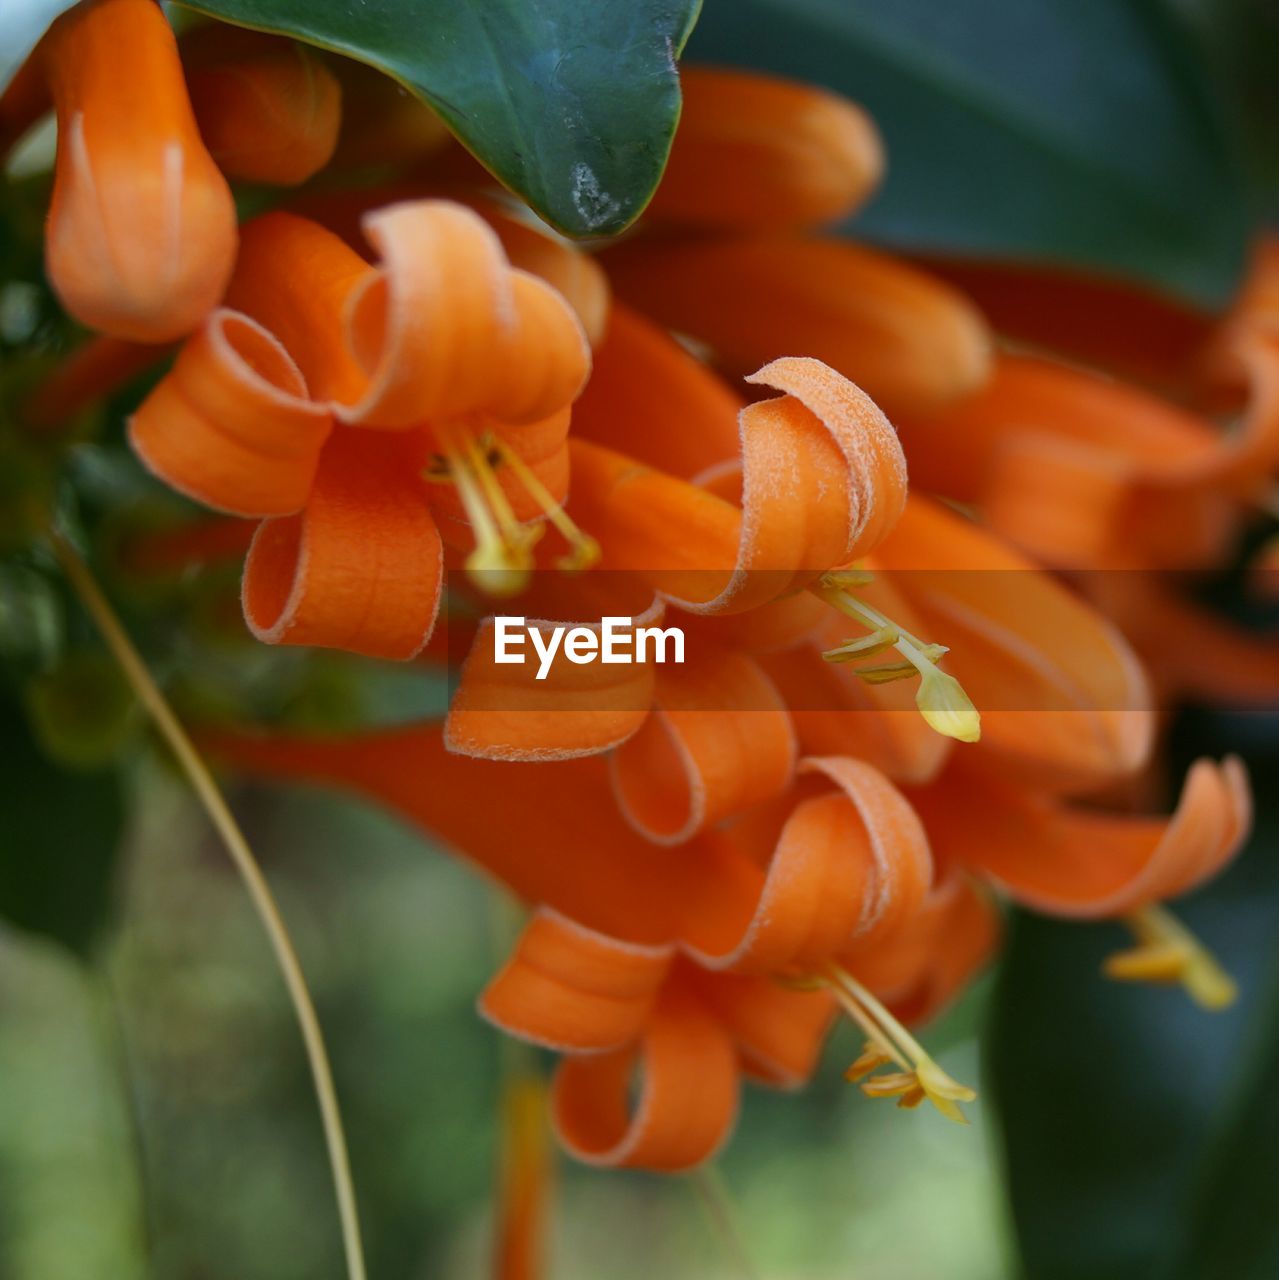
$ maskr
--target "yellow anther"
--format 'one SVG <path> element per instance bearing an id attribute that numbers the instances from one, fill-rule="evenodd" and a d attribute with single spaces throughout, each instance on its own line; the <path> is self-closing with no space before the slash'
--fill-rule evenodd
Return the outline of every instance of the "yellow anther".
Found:
<path id="1" fill-rule="evenodd" d="M 893 647 L 904 661 L 854 668 L 854 672 L 868 684 L 880 684 L 920 676 L 915 702 L 926 723 L 938 733 L 967 743 L 980 740 L 980 715 L 958 681 L 936 665 L 948 651 L 945 646 L 925 643 L 900 627 L 880 611 L 850 595 L 848 585 L 861 570 L 836 570 L 824 575 L 814 593 L 831 606 L 868 628 L 869 634 L 824 651 L 823 657 L 832 662 L 847 662 Z"/>
<path id="2" fill-rule="evenodd" d="M 600 549 L 596 540 L 583 532 L 555 500 L 537 475 L 514 450 L 501 441 L 495 441 L 495 448 L 499 456 L 510 468 L 528 494 L 542 510 L 546 518 L 557 530 L 569 545 L 570 552 L 556 561 L 557 567 L 569 573 L 584 570 L 595 564 L 600 559 Z"/>
<path id="3" fill-rule="evenodd" d="M 880 1044 L 868 1040 L 861 1055 L 845 1070 L 844 1077 L 849 1083 L 857 1083 L 872 1072 L 890 1063 L 893 1059 L 891 1054 Z"/>
<path id="4" fill-rule="evenodd" d="M 1125 922 L 1138 940 L 1138 945 L 1108 957 L 1103 966 L 1106 975 L 1117 980 L 1167 984 L 1180 983 L 1193 1000 L 1203 1008 L 1216 1012 L 1228 1007 L 1237 999 L 1238 986 L 1216 959 L 1190 930 L 1165 908 L 1151 905 L 1125 917 Z"/>
<path id="5" fill-rule="evenodd" d="M 888 1097 L 895 1097 L 908 1094 L 920 1088 L 914 1072 L 898 1072 L 880 1075 L 862 1082 L 859 1087 L 866 1096 L 875 1098 Z"/>
<path id="6" fill-rule="evenodd" d="M 872 571 L 854 567 L 827 571 L 820 580 L 821 588 L 826 591 L 852 591 L 866 586 L 875 580 Z"/>
<path id="7" fill-rule="evenodd" d="M 955 1081 L 938 1065 L 894 1015 L 854 978 L 839 966 L 831 965 L 820 976 L 843 1009 L 868 1037 L 863 1054 L 846 1070 L 845 1079 L 857 1083 L 867 1097 L 896 1097 L 900 1106 L 913 1109 L 926 1098 L 947 1118 L 959 1123 L 968 1123 L 958 1103 L 975 1101 L 977 1096 L 974 1090 Z M 900 1070 L 876 1076 L 870 1074 L 888 1064 L 895 1064 Z"/>
<path id="8" fill-rule="evenodd" d="M 483 450 L 465 430 L 436 426 L 450 480 L 455 484 L 477 544 L 464 563 L 468 574 L 482 591 L 493 596 L 510 596 L 525 588 L 534 563 L 531 549 L 541 531 L 522 525 L 517 521 Z M 433 468 L 428 468 L 425 474 L 428 479 L 433 478 Z"/>
<path id="9" fill-rule="evenodd" d="M 895 645 L 901 636 L 894 627 L 881 627 L 863 637 L 847 641 L 838 646 L 823 652 L 822 656 L 827 662 L 842 663 L 876 655 Z"/>

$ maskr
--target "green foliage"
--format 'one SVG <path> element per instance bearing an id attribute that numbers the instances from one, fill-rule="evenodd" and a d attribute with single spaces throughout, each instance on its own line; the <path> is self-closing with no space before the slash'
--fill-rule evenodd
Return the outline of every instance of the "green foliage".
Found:
<path id="1" fill-rule="evenodd" d="M 379 67 L 426 100 L 479 159 L 553 225 L 571 236 L 606 236 L 620 231 L 639 214 L 660 177 L 680 109 L 675 59 L 697 15 L 697 0 L 629 0 L 625 3 L 584 4 L 576 0 L 432 0 L 367 0 L 357 5 L 318 4 L 313 0 L 201 0 L 191 7 L 243 25 L 285 33 Z"/>
<path id="2" fill-rule="evenodd" d="M 1279 59 L 1279 9 L 1269 0 L 1175 0 L 1190 20 L 1196 35 L 1213 60 L 1244 149 L 1259 215 L 1272 221 L 1279 207 L 1279 77 L 1275 74 Z"/>
<path id="3" fill-rule="evenodd" d="M 138 705 L 116 664 L 107 654 L 90 650 L 70 653 L 49 669 L 34 677 L 25 688 L 25 701 L 32 728 L 44 753 L 59 764 L 73 769 L 99 769 L 112 764 L 138 724 Z"/>
<path id="4" fill-rule="evenodd" d="M 1247 230 L 1242 182 L 1205 71 L 1160 0 L 1045 0 L 1010 5 L 1006 0 L 901 0 L 889 6 L 872 0 L 708 0 L 688 58 L 761 67 L 827 85 L 866 105 L 884 132 L 890 164 L 885 188 L 853 226 L 858 233 L 900 247 L 1065 262 L 1133 277 L 1206 304 L 1224 302 L 1241 266 Z"/>
<path id="5" fill-rule="evenodd" d="M 1279 971 L 1272 942 L 1279 928 L 1279 864 L 1274 857 L 1279 825 L 1271 815 L 1228 875 L 1174 909 L 1217 954 L 1240 984 L 1241 999 L 1227 1014 L 1197 1010 L 1179 989 L 1159 990 L 1107 982 L 1098 973 L 1104 957 L 1130 941 L 1117 926 L 1069 924 L 1018 914 L 1002 970 L 988 1046 L 989 1097 L 997 1107 L 1005 1150 L 1006 1177 L 1026 1275 L 1033 1280 L 1130 1280 L 1269 1280 L 1279 1269 L 1279 1222 L 1273 1212 L 1273 1191 L 1279 1178 Z M 1274 754 L 1253 768 L 1259 783 L 1274 766 Z"/>
<path id="6" fill-rule="evenodd" d="M 124 821 L 124 804 L 119 777 L 113 772 L 63 772 L 40 752 L 22 716 L 11 703 L 0 699 L 0 740 L 4 745 L 4 767 L 0 772 L 0 810 L 4 824 L 3 843 L 0 847 L 0 915 L 22 928 L 49 936 L 83 957 L 88 955 L 109 916 L 118 846 Z"/>

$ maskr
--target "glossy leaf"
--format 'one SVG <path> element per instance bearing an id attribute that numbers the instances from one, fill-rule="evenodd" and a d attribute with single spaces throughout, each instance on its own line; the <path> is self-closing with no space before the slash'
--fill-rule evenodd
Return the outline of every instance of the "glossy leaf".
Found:
<path id="1" fill-rule="evenodd" d="M 62 771 L 40 753 L 21 715 L 11 703 L 0 700 L 0 739 L 4 744 L 4 767 L 0 771 L 0 812 L 3 816 L 3 837 L 0 841 L 0 917 L 26 930 L 51 937 L 80 955 L 87 955 L 109 916 L 117 852 L 124 820 L 124 804 L 118 775 L 110 770 L 90 773 Z"/>
<path id="2" fill-rule="evenodd" d="M 1103 958 L 1129 941 L 1116 925 L 1077 925 L 1018 915 L 1004 963 L 987 1044 L 988 1090 L 1002 1128 L 1008 1190 L 1026 1277 L 1035 1280 L 1265 1280 L 1279 1273 L 1279 1221 L 1273 1211 L 1274 1188 L 1279 1182 L 1279 963 L 1273 941 L 1279 929 L 1279 815 L 1271 814 L 1227 876 L 1174 909 L 1218 955 L 1240 984 L 1240 1001 L 1223 1015 L 1200 1011 L 1179 991 L 1110 983 L 1099 975 Z M 1273 753 L 1253 763 L 1259 784 L 1276 763 Z"/>
<path id="3" fill-rule="evenodd" d="M 1223 301 L 1240 270 L 1247 228 L 1242 189 L 1220 114 L 1194 49 L 1161 0 L 1026 0 L 1012 5 L 1005 0 L 896 0 L 709 0 L 687 59 L 739 63 L 825 83 L 867 106 L 885 134 L 890 167 L 882 193 L 851 226 L 855 233 L 906 248 L 1064 262 L 1141 279 L 1154 286 L 1210 305 Z"/>
<path id="4" fill-rule="evenodd" d="M 381 68 L 429 102 L 471 151 L 550 223 L 572 236 L 604 236 L 621 230 L 638 215 L 660 177 L 680 107 L 675 60 L 697 16 L 698 0 L 627 0 L 623 3 L 586 3 L 570 0 L 363 0 L 357 4 L 330 4 L 307 0 L 201 0 L 191 7 L 240 24 L 288 34 Z"/>

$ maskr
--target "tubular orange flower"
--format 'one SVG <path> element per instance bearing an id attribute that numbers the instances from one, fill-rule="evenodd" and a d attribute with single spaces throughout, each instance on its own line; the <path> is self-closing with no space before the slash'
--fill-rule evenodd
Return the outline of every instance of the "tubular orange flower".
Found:
<path id="1" fill-rule="evenodd" d="M 592 1164 L 679 1172 L 710 1158 L 728 1137 L 736 1116 L 740 1075 L 745 1068 L 769 1083 L 796 1084 L 810 1074 L 831 1013 L 830 1000 L 815 992 L 784 992 L 761 981 L 703 974 L 667 949 L 622 943 L 547 911 L 539 911 L 526 928 L 512 957 L 481 997 L 480 1012 L 507 1032 L 565 1053 L 553 1086 L 553 1115 L 561 1141 L 572 1154 Z M 627 1096 L 635 1065 L 640 1067 L 640 1092 L 632 1108 Z"/>
<path id="2" fill-rule="evenodd" d="M 232 269 L 236 238 L 235 213 L 230 190 L 199 136 L 186 91 L 173 34 L 155 0 L 86 0 L 55 21 L 39 50 L 57 111 L 59 144 L 46 239 L 48 276 L 67 309 L 83 323 L 114 336 L 144 342 L 164 342 L 190 331 L 217 304 Z"/>
<path id="3" fill-rule="evenodd" d="M 553 1154 L 550 1147 L 545 1088 L 540 1077 L 522 1072 L 507 1083 L 502 1100 L 501 1119 L 502 1144 L 494 1280 L 536 1280 L 543 1274 L 547 1231 L 547 1211 L 553 1177 Z"/>
<path id="4" fill-rule="evenodd" d="M 990 334 L 979 312 L 958 292 L 918 270 L 872 250 L 836 241 L 740 236 L 708 241 L 635 240 L 605 254 L 605 263 L 619 295 L 655 319 L 708 345 L 716 364 L 731 376 L 740 376 L 784 352 L 799 350 L 818 358 L 865 389 L 890 414 L 925 412 L 980 388 L 990 369 Z"/>
<path id="5" fill-rule="evenodd" d="M 989 384 L 977 394 L 932 417 L 908 420 L 902 432 L 920 482 L 954 497 L 983 504 L 993 527 L 1043 559 L 1070 568 L 1192 567 L 1215 562 L 1233 525 L 1232 509 L 1265 487 L 1279 460 L 1279 337 L 1250 332 L 1240 338 L 1234 350 L 1249 372 L 1252 396 L 1246 418 L 1234 436 L 1225 436 L 1209 422 L 1141 390 L 1041 358 L 1001 355 Z"/>
<path id="6" fill-rule="evenodd" d="M 763 981 L 768 974 L 815 974 L 832 961 L 877 954 L 898 995 L 906 973 L 912 993 L 941 998 L 987 954 L 990 928 L 945 895 L 930 899 L 931 862 L 923 829 L 902 796 L 874 770 L 856 761 L 831 759 L 804 762 L 805 791 L 750 841 L 704 837 L 672 851 L 648 844 L 629 832 L 600 788 L 600 763 L 588 760 L 522 768 L 449 757 L 437 729 L 413 728 L 339 742 L 220 737 L 212 745 L 240 766 L 271 775 L 338 782 L 376 797 L 445 839 L 541 908 L 509 965 L 484 997 L 484 1013 L 515 1034 L 569 1054 L 555 1084 L 557 1123 L 568 1149 L 593 1162 L 675 1170 L 707 1158 L 725 1137 L 735 1111 L 737 1058 L 763 1083 L 796 1083 L 809 1073 L 830 1012 L 830 999 L 817 991 L 783 991 Z M 924 945 L 908 924 L 921 909 L 930 917 L 929 939 L 964 935 L 965 948 L 931 978 Z M 638 1050 L 647 1080 L 632 1117 L 620 1100 Z M 946 1109 L 952 1087 L 925 1056 L 917 1066 Z M 871 995 L 843 993 L 855 1010 L 881 1008 Z M 501 810 L 479 800 L 495 784 L 505 788 Z M 747 844 L 768 849 L 762 869 Z M 910 948 L 909 962 L 881 958 Z M 423 769 L 434 779 L 431 789 L 418 785 Z M 943 916 L 959 931 L 939 929 Z M 846 973 L 840 980 L 864 992 Z"/>
<path id="7" fill-rule="evenodd" d="M 589 359 L 584 338 L 567 306 L 542 281 L 509 267 L 494 235 L 474 213 L 444 201 L 393 206 L 367 219 L 367 230 L 386 265 L 372 269 L 337 237 L 292 214 L 270 214 L 245 228 L 242 253 L 223 308 L 212 315 L 132 420 L 129 437 L 143 461 L 175 487 L 222 511 L 266 518 L 251 548 L 244 577 L 244 612 L 252 632 L 267 642 L 330 645 L 382 657 L 409 658 L 427 642 L 438 610 L 443 563 L 442 533 L 461 541 L 469 522 L 479 542 L 468 563 L 488 575 L 516 569 L 535 532 L 519 521 L 556 513 L 566 482 L 567 406 L 582 384 Z"/>
<path id="8" fill-rule="evenodd" d="M 606 766 L 598 759 L 569 760 L 525 768 L 451 755 L 436 726 L 422 726 L 333 740 L 217 736 L 209 740 L 216 751 L 237 765 L 266 775 L 334 782 L 376 799 L 444 840 L 531 903 L 547 905 L 588 928 L 646 946 L 677 944 L 706 967 L 756 975 L 814 966 L 837 955 L 854 940 L 878 938 L 920 905 L 931 879 L 931 861 L 925 834 L 903 796 L 871 766 L 847 759 L 814 759 L 800 763 L 810 794 L 778 821 L 762 861 L 713 832 L 679 847 L 652 844 L 624 823 L 608 790 Z M 501 792 L 504 803 L 494 807 L 490 797 Z M 433 777 L 431 788 L 420 786 L 422 776 Z"/>
<path id="9" fill-rule="evenodd" d="M 596 444 L 573 442 L 573 515 L 599 538 L 603 569 L 630 573 L 694 616 L 742 612 L 789 595 L 826 569 L 872 549 L 892 527 L 905 497 L 904 467 L 891 426 L 858 389 L 814 360 L 777 360 L 750 380 L 787 393 L 740 411 L 742 506 Z M 491 659 L 493 633 L 486 628 L 466 661 L 448 723 L 449 744 L 470 754 L 503 759 L 549 759 L 610 749 L 640 731 L 614 761 L 614 779 L 628 812 L 648 833 L 678 840 L 787 784 L 794 751 L 791 723 L 767 676 L 732 647 L 741 636 L 707 634 L 693 670 L 656 677 L 657 712 L 644 721 L 653 677 L 588 673 L 558 659 L 547 672 L 500 667 Z M 709 375 L 695 372 L 655 333 L 623 315 L 622 342 L 647 353 L 645 367 L 676 372 L 689 404 L 708 403 L 728 415 L 727 397 Z M 720 455 L 725 441 L 707 441 L 699 459 L 672 433 L 658 432 L 646 452 L 662 462 L 674 452 L 682 469 Z M 597 398 L 587 422 L 605 417 L 604 402 Z M 736 766 L 712 765 L 713 757 L 731 754 Z M 623 390 L 626 384 L 613 375 L 605 384 Z M 758 755 L 745 746 L 758 733 Z"/>
<path id="10" fill-rule="evenodd" d="M 885 162 L 876 126 L 862 110 L 839 96 L 802 84 L 742 71 L 689 67 L 680 76 L 683 100 L 680 123 L 661 184 L 646 212 L 646 217 L 697 226 L 769 229 L 804 228 L 850 215 L 879 182 Z"/>
<path id="11" fill-rule="evenodd" d="M 970 296 L 999 333 L 1019 344 L 1062 356 L 1160 390 L 1183 392 L 1213 328 L 1209 315 L 1129 283 L 1035 263 L 943 259 L 926 256 L 920 265 Z"/>
<path id="12" fill-rule="evenodd" d="M 213 158 L 228 176 L 271 184 L 292 185 L 305 181 L 328 163 L 336 145 L 341 118 L 341 91 L 337 80 L 314 52 L 290 40 L 220 24 L 198 27 L 181 44 L 189 94 L 200 132 Z"/>

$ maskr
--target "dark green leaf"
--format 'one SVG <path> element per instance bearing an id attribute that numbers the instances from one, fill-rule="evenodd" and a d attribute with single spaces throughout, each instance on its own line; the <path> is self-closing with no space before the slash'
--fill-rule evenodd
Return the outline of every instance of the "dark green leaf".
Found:
<path id="1" fill-rule="evenodd" d="M 1133 277 L 1211 305 L 1225 299 L 1241 265 L 1247 231 L 1242 186 L 1201 63 L 1159 0 L 947 0 L 708 0 L 688 59 L 740 63 L 826 84 L 865 104 L 885 132 L 890 167 L 883 192 L 853 224 L 854 231 L 888 244 L 910 248 L 1065 262 Z"/>
<path id="2" fill-rule="evenodd" d="M 1225 1014 L 1197 1010 L 1179 989 L 1163 990 L 1109 983 L 1098 974 L 1103 958 L 1129 941 L 1119 926 L 1067 924 L 1018 915 L 1004 964 L 988 1044 L 989 1090 L 1003 1133 L 1007 1180 L 1026 1276 L 1034 1280 L 1266 1280 L 1279 1273 L 1279 1220 L 1272 1209 L 1279 1178 L 1279 1019 L 1275 1017 L 1276 937 L 1279 925 L 1279 828 L 1271 820 L 1225 878 L 1175 909 L 1226 964 L 1240 984 L 1241 1000 Z"/>
<path id="3" fill-rule="evenodd" d="M 0 771 L 0 813 L 3 817 L 3 836 L 0 840 L 0 916 L 25 929 L 50 936 L 82 956 L 87 954 L 108 917 L 117 852 L 125 815 L 119 777 L 113 772 L 87 774 L 62 772 L 40 754 L 21 715 L 11 703 L 0 700 L 0 748 L 5 766 Z"/>
<path id="4" fill-rule="evenodd" d="M 1272 220 L 1279 209 L 1279 77 L 1279 7 L 1270 0 L 1174 0 L 1178 8 L 1184 11 L 1214 62 L 1218 82 L 1232 112 L 1234 126 L 1242 141 L 1260 214 Z"/>
<path id="5" fill-rule="evenodd" d="M 698 0 L 630 0 L 592 4 L 577 0 L 366 0 L 356 4 L 319 4 L 312 0 L 199 0 L 190 7 L 243 25 L 284 33 L 371 64 L 396 78 L 432 105 L 471 151 L 550 223 L 573 236 L 602 236 L 619 232 L 639 214 L 660 177 L 680 106 L 675 60 L 697 16 Z"/>

